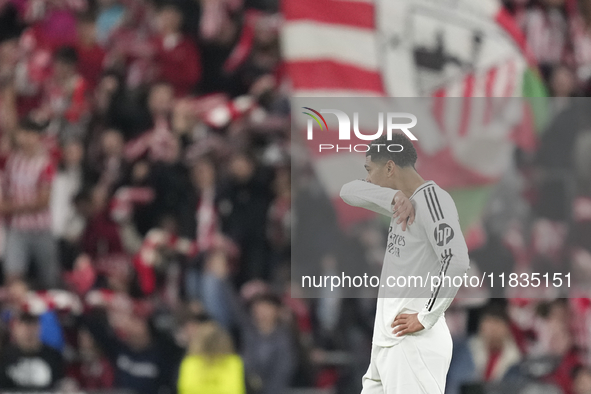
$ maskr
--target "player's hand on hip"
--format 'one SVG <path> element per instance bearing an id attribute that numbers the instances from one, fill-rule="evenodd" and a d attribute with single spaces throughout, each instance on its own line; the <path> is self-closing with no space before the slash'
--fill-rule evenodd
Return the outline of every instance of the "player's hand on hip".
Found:
<path id="1" fill-rule="evenodd" d="M 393 217 L 398 218 L 397 223 L 400 224 L 402 223 L 402 230 L 405 231 L 407 226 L 413 224 L 415 217 L 415 211 L 414 207 L 408 197 L 407 197 L 399 190 L 394 197 Z"/>
<path id="2" fill-rule="evenodd" d="M 393 332 L 397 337 L 401 336 L 414 333 L 423 330 L 424 326 L 420 322 L 418 319 L 418 314 L 401 314 L 397 316 L 391 324 L 391 328 L 394 328 Z"/>

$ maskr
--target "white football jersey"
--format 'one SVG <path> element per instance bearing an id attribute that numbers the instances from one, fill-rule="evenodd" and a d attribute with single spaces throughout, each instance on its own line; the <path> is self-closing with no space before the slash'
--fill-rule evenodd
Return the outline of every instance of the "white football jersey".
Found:
<path id="1" fill-rule="evenodd" d="M 396 337 L 392 332 L 391 325 L 396 316 L 402 313 L 418 313 L 419 320 L 426 329 L 430 329 L 442 317 L 460 288 L 448 280 L 438 281 L 431 277 L 463 277 L 469 266 L 469 260 L 467 248 L 460 226 L 456 206 L 451 196 L 432 181 L 426 181 L 409 197 L 416 211 L 415 222 L 404 231 L 394 218 L 390 221 L 386 251 L 383 263 L 374 330 L 373 345 L 387 347 L 395 345 L 406 337 Z M 392 218 L 393 212 L 392 202 L 397 190 L 378 186 L 362 180 L 356 180 L 342 186 L 340 196 L 347 204 L 368 209 Z"/>

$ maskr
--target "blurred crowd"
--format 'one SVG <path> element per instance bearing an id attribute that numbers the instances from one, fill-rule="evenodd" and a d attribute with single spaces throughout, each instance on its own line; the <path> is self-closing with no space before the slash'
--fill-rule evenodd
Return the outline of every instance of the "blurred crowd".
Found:
<path id="1" fill-rule="evenodd" d="M 0 297 L 0 390 L 129 390 L 136 393 L 289 393 L 289 388 L 310 387 L 357 394 L 369 357 L 375 299 L 292 299 L 290 285 L 291 200 L 289 83 L 279 48 L 280 17 L 278 0 L 0 0 L 0 202 L 2 263 Z M 591 0 L 506 0 L 505 5 L 521 27 L 552 96 L 551 119 L 535 152 L 516 152 L 513 167 L 494 190 L 479 227 L 469 233 L 473 268 L 489 272 L 571 272 L 573 283 L 567 294 L 489 293 L 486 297 L 458 299 L 446 315 L 455 346 L 448 387 L 448 393 L 480 393 L 489 386 L 534 387 L 541 393 L 591 394 L 591 297 L 588 287 L 591 269 L 591 163 L 586 153 L 591 146 L 591 116 L 583 98 L 591 93 Z M 348 258 L 382 261 L 385 235 L 362 224 L 353 230 Z M 312 204 L 320 211 L 331 211 L 331 202 L 319 192 L 293 204 Z M 326 266 L 339 255 L 320 256 Z"/>
<path id="2" fill-rule="evenodd" d="M 0 390 L 84 390 L 125 389 L 137 393 L 283 393 L 291 383 L 297 361 L 297 349 L 293 329 L 296 320 L 285 315 L 285 284 L 289 277 L 290 162 L 289 157 L 289 95 L 280 57 L 278 38 L 280 20 L 277 1 L 27 0 L 0 1 L 0 125 L 2 252 Z"/>

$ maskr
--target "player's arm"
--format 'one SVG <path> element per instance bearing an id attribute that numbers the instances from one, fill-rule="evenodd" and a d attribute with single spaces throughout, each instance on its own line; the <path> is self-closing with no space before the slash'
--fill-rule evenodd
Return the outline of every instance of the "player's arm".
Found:
<path id="1" fill-rule="evenodd" d="M 414 221 L 415 213 L 414 208 L 408 198 L 400 191 L 380 186 L 361 180 L 356 180 L 343 185 L 339 196 L 349 205 L 364 208 L 386 216 L 393 216 L 399 218 L 398 223 L 403 222 L 407 217 L 409 226 Z M 404 222 L 403 231 L 406 227 Z"/>
<path id="2" fill-rule="evenodd" d="M 418 316 L 419 322 L 427 329 L 431 328 L 444 313 L 451 303 L 459 290 L 459 286 L 454 286 L 452 281 L 447 280 L 443 281 L 444 276 L 452 278 L 457 277 L 463 277 L 469 267 L 469 260 L 468 249 L 460 227 L 458 214 L 454 201 L 448 193 L 436 193 L 435 188 L 430 188 L 424 191 L 429 213 L 422 216 L 423 224 L 426 234 L 431 246 L 439 258 L 441 284 L 433 290 L 430 298 Z"/>

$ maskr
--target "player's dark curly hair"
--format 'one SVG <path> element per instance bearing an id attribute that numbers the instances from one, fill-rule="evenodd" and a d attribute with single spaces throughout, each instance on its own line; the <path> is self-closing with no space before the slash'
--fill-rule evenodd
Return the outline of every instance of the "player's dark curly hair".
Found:
<path id="1" fill-rule="evenodd" d="M 375 162 L 385 163 L 391 159 L 398 167 L 406 167 L 410 166 L 414 168 L 417 158 L 417 152 L 411 141 L 404 135 L 399 133 L 398 133 L 394 133 L 391 140 L 388 140 L 386 133 L 371 142 L 370 149 L 366 152 L 366 156 L 371 155 L 371 160 Z M 403 146 L 401 152 L 399 146 L 391 148 L 394 152 L 390 152 L 387 147 L 394 144 Z"/>

